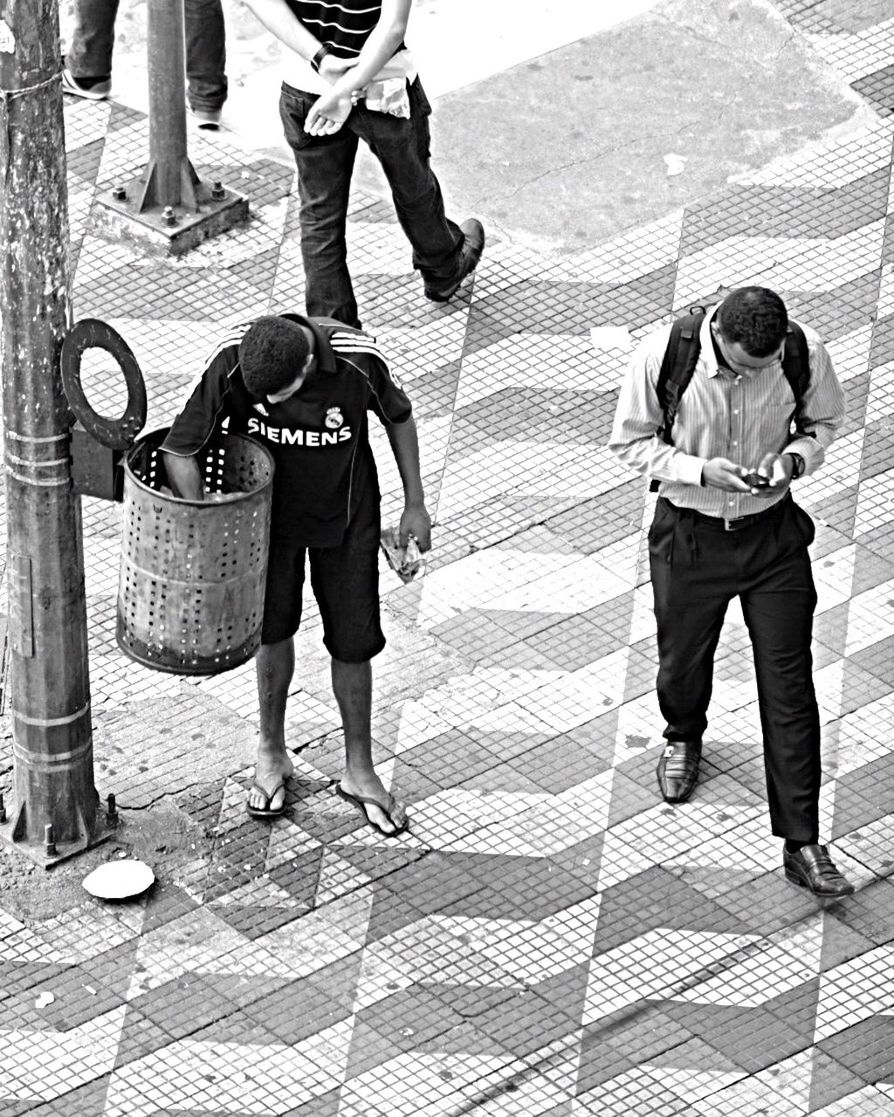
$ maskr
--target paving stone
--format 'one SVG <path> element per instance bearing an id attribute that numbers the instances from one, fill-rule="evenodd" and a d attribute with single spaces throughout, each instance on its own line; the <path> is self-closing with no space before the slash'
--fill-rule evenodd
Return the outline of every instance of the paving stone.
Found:
<path id="1" fill-rule="evenodd" d="M 767 1007 L 740 1008 L 722 1005 L 686 1005 L 674 1002 L 664 1002 L 661 1007 L 663 1012 L 722 1053 L 724 1057 L 735 1065 L 752 1074 L 770 1067 L 791 1055 L 809 1048 L 813 1040 L 812 1032 L 802 1031 L 777 1018 Z"/>
<path id="2" fill-rule="evenodd" d="M 33 1101 L 19 1102 L 3 1099 L 4 1113 L 11 1117 L 17 1117 L 23 1113 L 33 1114 L 37 1117 L 71 1117 L 75 1114 L 102 1114 L 105 1105 L 109 1076 L 103 1075 L 95 1080 L 66 1092 L 50 1101 L 42 1103 Z"/>
<path id="3" fill-rule="evenodd" d="M 740 929 L 733 916 L 660 867 L 656 867 L 605 890 L 602 894 L 598 925 L 594 938 L 593 953 L 595 957 L 654 929 L 707 930 L 733 934 Z"/>
<path id="4" fill-rule="evenodd" d="M 819 1045 L 821 1051 L 842 1064 L 864 1082 L 890 1084 L 894 1079 L 894 1021 L 890 1016 L 878 1015 L 858 1023 Z"/>
<path id="5" fill-rule="evenodd" d="M 115 1070 L 130 1063 L 151 1056 L 162 1050 L 172 1042 L 174 1037 L 166 1029 L 144 1015 L 132 1005 L 128 1005 L 118 1042 L 115 1059 Z M 252 1042 L 244 1032 L 239 1042 Z"/>
<path id="6" fill-rule="evenodd" d="M 894 886 L 884 881 L 879 881 L 862 890 L 847 904 L 838 904 L 830 911 L 834 918 L 842 923 L 849 929 L 856 932 L 877 945 L 887 944 L 894 939 Z"/>
<path id="7" fill-rule="evenodd" d="M 865 1088 L 864 1080 L 850 1071 L 845 1065 L 830 1057 L 822 1047 L 818 1045 L 813 1054 L 809 1104 L 811 1112 L 834 1112 L 835 1103 L 858 1094 Z M 872 1113 L 868 1102 L 862 1112 Z"/>

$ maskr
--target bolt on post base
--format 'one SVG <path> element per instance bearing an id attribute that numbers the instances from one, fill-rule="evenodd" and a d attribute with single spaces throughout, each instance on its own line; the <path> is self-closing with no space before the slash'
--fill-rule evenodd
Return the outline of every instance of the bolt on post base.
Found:
<path id="1" fill-rule="evenodd" d="M 91 824 L 78 809 L 77 827 L 78 835 L 67 841 L 57 841 L 52 824 L 44 825 L 39 839 L 31 832 L 34 828 L 27 825 L 25 804 L 4 803 L 4 797 L 0 795 L 0 843 L 14 850 L 47 869 L 101 844 L 116 834 L 118 815 L 113 795 L 109 795 L 107 811 L 100 810 L 98 795 L 96 810 Z"/>
<path id="2" fill-rule="evenodd" d="M 211 237 L 247 222 L 249 215 L 248 199 L 216 182 L 210 184 L 199 181 L 195 184 L 196 208 L 180 205 L 152 205 L 139 208 L 146 177 L 142 175 L 124 184 L 118 184 L 98 197 L 94 217 L 95 231 L 102 235 L 138 243 L 152 253 L 163 255 L 181 255 Z"/>

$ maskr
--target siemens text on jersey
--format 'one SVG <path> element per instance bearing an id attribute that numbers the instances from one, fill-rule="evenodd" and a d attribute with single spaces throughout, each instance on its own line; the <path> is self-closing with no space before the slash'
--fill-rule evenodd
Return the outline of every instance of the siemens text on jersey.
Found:
<path id="1" fill-rule="evenodd" d="M 339 429 L 326 431 L 294 429 L 283 427 L 269 426 L 258 419 L 252 417 L 248 419 L 247 433 L 258 435 L 274 443 L 312 447 L 332 445 L 349 440 L 352 436 L 352 429 L 346 426 Z"/>

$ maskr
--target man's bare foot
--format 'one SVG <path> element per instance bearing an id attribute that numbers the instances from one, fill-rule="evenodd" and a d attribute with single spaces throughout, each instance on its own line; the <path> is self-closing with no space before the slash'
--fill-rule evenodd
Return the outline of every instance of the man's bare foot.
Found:
<path id="1" fill-rule="evenodd" d="M 295 770 L 288 753 L 285 749 L 277 749 L 273 750 L 259 749 L 255 770 L 253 786 L 250 788 L 247 801 L 249 809 L 276 813 L 282 810 L 285 800 L 286 791 L 283 782 L 293 775 Z"/>
<path id="2" fill-rule="evenodd" d="M 395 835 L 406 829 L 408 818 L 406 807 L 391 796 L 376 773 L 346 771 L 345 775 L 337 786 L 343 795 L 352 799 L 356 799 L 371 825 L 385 835 Z"/>

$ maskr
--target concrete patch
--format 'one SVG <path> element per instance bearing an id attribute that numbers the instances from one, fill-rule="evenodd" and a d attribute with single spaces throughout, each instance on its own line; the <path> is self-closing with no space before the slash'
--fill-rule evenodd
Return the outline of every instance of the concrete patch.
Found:
<path id="1" fill-rule="evenodd" d="M 254 759 L 256 745 L 256 727 L 213 698 L 185 683 L 180 694 L 130 703 L 100 712 L 94 717 L 94 759 L 96 784 L 103 795 L 114 792 L 120 808 L 130 810 L 147 807 L 167 796 L 176 796 L 191 786 L 210 783 L 244 767 Z"/>
<path id="2" fill-rule="evenodd" d="M 577 252 L 711 193 L 782 154 L 791 153 L 859 112 L 859 99 L 812 51 L 770 4 L 759 0 L 667 0 L 637 19 L 535 59 L 438 101 L 434 122 L 435 164 L 454 214 L 475 213 L 501 227 L 508 236 L 566 252 Z"/>

